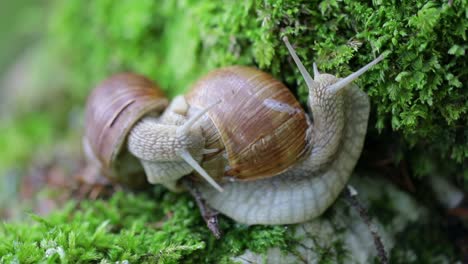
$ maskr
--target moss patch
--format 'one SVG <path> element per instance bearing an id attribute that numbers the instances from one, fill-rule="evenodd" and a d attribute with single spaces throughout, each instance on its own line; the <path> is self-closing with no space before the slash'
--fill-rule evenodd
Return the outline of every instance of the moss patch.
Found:
<path id="1" fill-rule="evenodd" d="M 192 200 L 186 196 L 157 191 L 151 195 L 136 195 L 125 193 L 117 193 L 108 201 L 85 201 L 79 204 L 70 203 L 63 209 L 45 218 L 30 215 L 34 223 L 4 223 L 0 229 L 0 263 L 8 263 L 15 260 L 21 263 L 36 263 L 40 262 L 55 263 L 69 263 L 103 261 L 128 261 L 132 263 L 229 263 L 229 256 L 236 255 L 248 248 L 257 252 L 264 252 L 270 247 L 286 245 L 285 236 L 286 228 L 281 226 L 271 227 L 248 227 L 223 220 L 223 229 L 228 230 L 222 240 L 216 241 L 204 225 Z"/>
<path id="2" fill-rule="evenodd" d="M 248 226 L 236 223 L 224 217 L 220 218 L 221 228 L 224 233 L 222 239 L 216 240 L 206 227 L 192 198 L 185 194 L 176 194 L 164 191 L 162 187 L 143 194 L 116 192 L 109 201 L 95 200 L 72 203 L 46 217 L 30 216 L 30 221 L 0 224 L 0 263 L 18 262 L 23 263 L 108 263 L 113 262 L 128 263 L 233 263 L 233 257 L 238 256 L 237 261 L 248 252 L 258 257 L 253 259 L 277 259 L 281 252 L 283 259 L 295 263 L 301 259 L 317 260 L 321 263 L 346 263 L 358 259 L 372 259 L 376 252 L 367 228 L 354 210 L 341 199 L 319 219 L 299 225 L 261 226 Z M 439 263 L 444 260 L 451 263 L 457 261 L 455 249 L 442 229 L 440 217 L 428 216 L 428 212 L 418 204 L 407 194 L 392 187 L 384 188 L 387 183 L 370 179 L 360 179 L 354 182 L 362 194 L 361 199 L 370 203 L 371 214 L 377 223 L 381 234 L 389 240 L 391 263 Z M 379 207 L 381 200 L 389 195 L 398 202 Z M 414 215 L 401 213 L 409 207 L 414 211 Z M 272 248 L 276 248 L 276 253 L 272 254 Z"/>
<path id="3" fill-rule="evenodd" d="M 468 0 L 455 0 L 450 7 L 447 1 L 412 1 L 403 3 L 392 1 L 377 1 L 367 2 L 326 0 L 322 1 L 288 1 L 280 0 L 231 2 L 193 1 L 188 0 L 170 1 L 117 1 L 99 0 L 86 4 L 73 0 L 60 3 L 53 15 L 52 33 L 70 68 L 70 90 L 74 98 L 82 103 L 92 86 L 114 71 L 129 70 L 145 74 L 161 84 L 170 96 L 184 92 L 201 75 L 216 67 L 234 64 L 253 65 L 266 70 L 285 82 L 298 93 L 302 103 L 306 98 L 306 88 L 280 39 L 283 34 L 289 37 L 308 68 L 312 68 L 312 62 L 317 62 L 320 70 L 344 76 L 364 65 L 381 53 L 387 54 L 387 59 L 357 81 L 372 99 L 372 111 L 371 136 L 379 137 L 379 130 L 396 130 L 404 139 L 402 149 L 416 168 L 416 174 L 423 175 L 432 169 L 426 154 L 422 159 L 418 154 L 419 149 L 431 150 L 436 160 L 453 160 L 449 165 L 451 171 L 468 158 L 468 133 L 466 129 L 468 105 L 468 68 L 465 54 L 468 24 Z"/>
<path id="4" fill-rule="evenodd" d="M 50 28 L 43 44 L 47 58 L 30 71 L 39 81 L 32 82 L 43 86 L 43 103 L 38 107 L 28 107 L 32 117 L 23 117 L 29 113 L 23 110 L 21 120 L 30 120 L 37 111 L 79 114 L 90 89 L 110 74 L 119 71 L 132 71 L 144 74 L 158 82 L 170 97 L 182 93 L 197 79 L 207 72 L 217 67 L 235 64 L 258 66 L 286 83 L 299 97 L 303 104 L 306 100 L 306 87 L 280 39 L 284 35 L 288 36 L 309 69 L 315 60 L 322 71 L 344 76 L 364 65 L 381 53 L 387 54 L 387 59 L 358 80 L 359 86 L 370 95 L 372 104 L 368 138 L 377 138 L 380 146 L 394 148 L 394 160 L 404 159 L 410 161 L 416 175 L 428 175 L 437 165 L 448 174 L 464 174 L 468 180 L 468 145 L 468 117 L 468 70 L 466 57 L 468 20 L 468 0 L 454 0 L 452 6 L 446 1 L 413 1 L 402 3 L 394 1 L 381 1 L 363 2 L 347 0 L 301 1 L 270 0 L 217 3 L 207 0 L 156 1 L 152 0 L 120 1 L 99 0 L 84 4 L 81 0 L 55 2 L 50 13 Z M 64 117 L 53 117 L 52 134 L 62 135 L 67 122 Z M 32 142 L 25 147 L 14 151 L 11 156 L 28 156 L 29 149 L 35 149 Z M 50 87 L 56 85 L 58 79 L 61 90 L 50 95 Z M 6 142 L 14 142 L 14 136 L 1 133 Z M 63 103 L 57 108 L 55 100 L 58 95 Z M 20 132 L 26 140 L 29 132 Z M 2 167 L 9 167 L 13 162 L 8 161 Z M 1 156 L 9 156 L 10 152 L 4 152 Z M 19 130 L 23 121 L 18 121 Z"/>

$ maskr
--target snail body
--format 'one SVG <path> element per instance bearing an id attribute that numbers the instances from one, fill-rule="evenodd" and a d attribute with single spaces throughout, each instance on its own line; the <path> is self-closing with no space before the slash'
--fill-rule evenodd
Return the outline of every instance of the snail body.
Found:
<path id="1" fill-rule="evenodd" d="M 299 161 L 288 170 L 274 177 L 252 181 L 234 182 L 229 182 L 223 185 L 224 191 L 221 193 L 214 190 L 205 184 L 200 184 L 201 193 L 210 205 L 224 214 L 239 222 L 249 224 L 289 224 L 303 222 L 320 215 L 332 204 L 346 184 L 361 152 L 367 127 L 367 116 L 369 112 L 369 105 L 367 95 L 354 86 L 343 93 L 343 103 L 345 112 L 343 117 L 348 122 L 352 122 L 352 128 L 345 125 L 340 140 L 336 140 L 336 151 L 328 156 L 327 149 L 321 151 L 318 146 L 306 153 L 307 157 Z M 315 158 L 314 154 L 321 155 L 319 159 Z"/>
<path id="2" fill-rule="evenodd" d="M 207 181 L 196 181 L 203 197 L 213 208 L 241 223 L 252 224 L 288 224 L 306 221 L 321 214 L 336 198 L 345 185 L 361 153 L 367 126 L 369 111 L 369 97 L 351 82 L 384 58 L 381 56 L 348 77 L 340 79 L 332 75 L 319 73 L 314 64 L 314 79 L 306 70 L 286 38 L 286 45 L 304 78 L 309 89 L 309 105 L 312 117 L 308 116 L 287 88 L 268 74 L 252 68 L 235 66 L 217 70 L 198 81 L 185 97 L 177 97 L 169 106 L 160 118 L 145 117 L 132 128 L 128 137 L 127 145 L 129 152 L 141 161 L 150 182 L 163 184 L 175 190 L 179 179 L 194 172 Z"/>

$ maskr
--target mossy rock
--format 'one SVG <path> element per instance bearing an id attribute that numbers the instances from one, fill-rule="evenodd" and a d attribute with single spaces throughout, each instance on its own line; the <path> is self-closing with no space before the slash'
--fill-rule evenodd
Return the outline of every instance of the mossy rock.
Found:
<path id="1" fill-rule="evenodd" d="M 356 82 L 369 94 L 372 104 L 372 116 L 369 128 L 369 137 L 375 139 L 383 149 L 392 148 L 392 158 L 397 162 L 402 159 L 410 161 L 416 175 L 428 175 L 439 163 L 447 173 L 465 174 L 467 179 L 468 141 L 468 61 L 465 56 L 468 24 L 468 0 L 444 1 L 413 1 L 402 3 L 394 1 L 291 1 L 279 0 L 234 2 L 192 1 L 188 0 L 170 1 L 141 0 L 137 1 L 117 1 L 100 0 L 85 4 L 81 1 L 74 0 L 60 3 L 53 12 L 51 34 L 55 43 L 68 64 L 70 80 L 69 91 L 75 101 L 83 102 L 91 87 L 113 72 L 127 70 L 144 74 L 159 83 L 170 96 L 182 93 L 201 75 L 217 67 L 235 64 L 256 66 L 276 76 L 294 90 L 304 104 L 306 99 L 305 85 L 281 40 L 281 36 L 288 36 L 309 69 L 315 61 L 321 71 L 344 76 L 366 64 L 379 54 L 386 53 L 386 59 Z"/>

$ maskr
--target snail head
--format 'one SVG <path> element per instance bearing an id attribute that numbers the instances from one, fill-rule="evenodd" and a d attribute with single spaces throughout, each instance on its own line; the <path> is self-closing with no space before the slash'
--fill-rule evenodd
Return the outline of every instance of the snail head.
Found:
<path id="1" fill-rule="evenodd" d="M 189 174 L 194 170 L 216 189 L 222 192 L 222 189 L 204 169 L 199 164 L 204 154 L 207 153 L 204 147 L 205 142 L 200 125 L 198 123 L 203 116 L 211 109 L 220 102 L 218 101 L 202 110 L 193 116 L 187 118 L 181 114 L 184 108 L 182 99 L 179 97 L 174 99 L 173 103 L 170 105 L 161 118 L 151 117 L 146 117 L 133 128 L 128 139 L 128 147 L 130 152 L 139 159 L 150 164 L 152 172 L 156 171 L 160 174 L 168 174 L 166 175 L 151 175 L 155 178 L 171 178 L 175 181 L 181 177 Z M 171 163 L 175 166 L 167 167 L 166 163 Z"/>
<path id="2" fill-rule="evenodd" d="M 355 72 L 344 78 L 338 78 L 330 74 L 319 72 L 316 63 L 313 63 L 313 69 L 314 77 L 311 76 L 298 57 L 294 49 L 286 37 L 282 37 L 290 54 L 295 62 L 309 89 L 309 99 L 313 105 L 315 103 L 325 105 L 328 98 L 336 98 L 336 95 L 341 93 L 355 80 L 367 71 L 373 66 L 381 61 L 385 57 L 381 55 Z"/>

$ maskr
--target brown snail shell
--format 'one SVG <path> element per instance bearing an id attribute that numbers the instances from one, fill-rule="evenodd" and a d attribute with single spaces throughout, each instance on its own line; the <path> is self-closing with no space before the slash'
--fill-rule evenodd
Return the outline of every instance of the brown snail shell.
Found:
<path id="1" fill-rule="evenodd" d="M 145 115 L 150 114 L 159 115 L 167 106 L 168 102 L 160 88 L 150 80 L 143 76 L 131 73 L 122 73 L 111 76 L 95 88 L 87 99 L 85 114 L 85 136 L 84 143 L 92 159 L 95 159 L 101 168 L 102 172 L 112 180 L 131 186 L 137 186 L 145 182 L 145 175 L 141 166 L 137 160 L 125 151 L 122 151 L 122 147 L 130 130 L 137 121 Z"/>
<path id="2" fill-rule="evenodd" d="M 294 96 L 285 85 L 268 74 L 257 69 L 249 67 L 233 66 L 212 71 L 196 83 L 186 96 L 187 104 L 200 109 L 206 108 L 216 100 L 222 99 L 220 103 L 207 113 L 213 125 L 203 125 L 206 134 L 212 137 L 217 135 L 225 151 L 217 154 L 206 157 L 202 165 L 215 178 L 226 176 L 241 180 L 248 180 L 259 179 L 274 176 L 286 170 L 299 160 L 307 150 L 309 143 L 306 138 L 309 125 L 308 117 Z M 223 159 L 226 167 L 217 172 L 205 165 L 216 159 Z M 214 141 L 213 146 L 219 148 L 220 144 L 208 136 L 207 142 Z"/>

